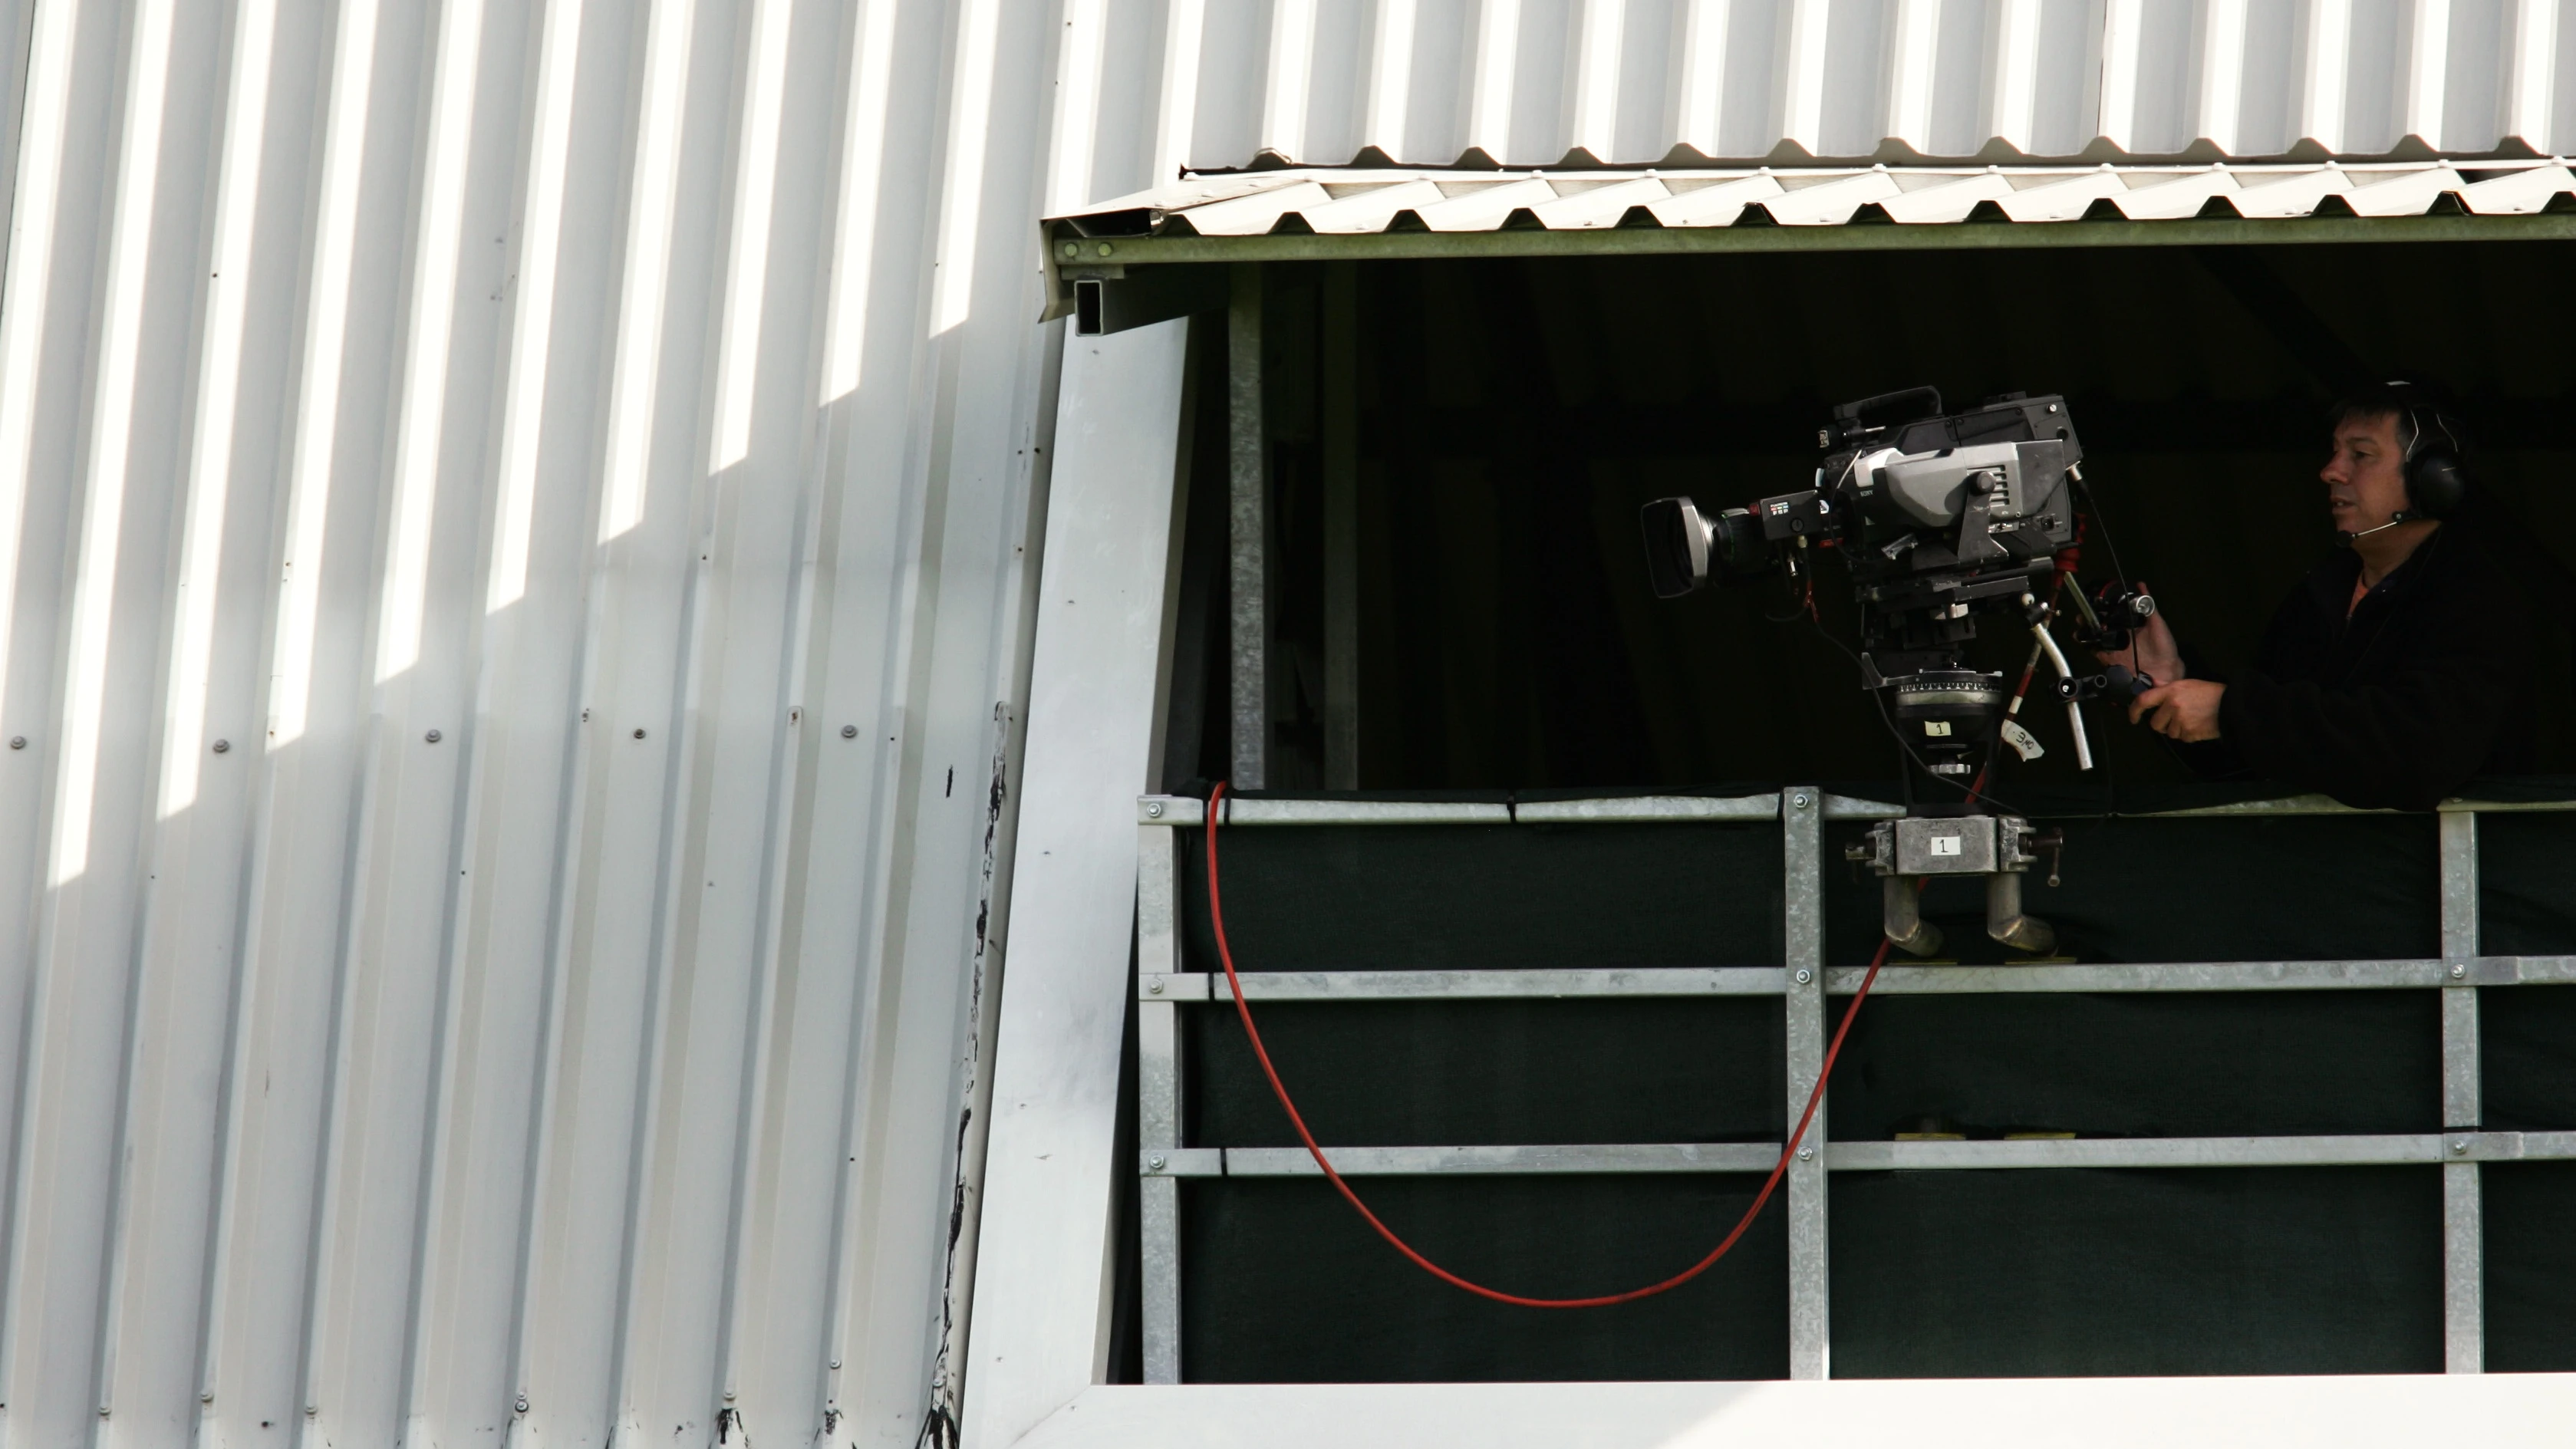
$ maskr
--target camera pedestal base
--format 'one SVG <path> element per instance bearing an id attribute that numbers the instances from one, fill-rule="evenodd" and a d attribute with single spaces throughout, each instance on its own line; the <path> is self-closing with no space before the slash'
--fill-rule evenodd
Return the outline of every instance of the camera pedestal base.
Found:
<path id="1" fill-rule="evenodd" d="M 1920 915 L 1920 889 L 1925 878 L 1936 875 L 1983 875 L 1986 879 L 1988 936 L 2029 956 L 2048 957 L 2057 942 L 2051 925 L 2023 909 L 2022 887 L 2025 871 L 2037 862 L 2032 829 L 2024 818 L 2007 815 L 1971 814 L 1946 817 L 1909 816 L 1873 824 L 1866 843 L 1847 852 L 1848 858 L 1869 863 L 1883 879 L 1883 928 L 1892 944 L 1915 958 L 1929 957 L 1941 949 L 1943 934 Z"/>

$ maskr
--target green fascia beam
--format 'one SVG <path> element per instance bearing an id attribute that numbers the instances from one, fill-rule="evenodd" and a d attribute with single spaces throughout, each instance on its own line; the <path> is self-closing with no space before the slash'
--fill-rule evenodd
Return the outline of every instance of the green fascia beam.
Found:
<path id="1" fill-rule="evenodd" d="M 1683 228 L 1611 228 L 1577 231 L 1522 229 L 1459 233 L 1395 232 L 1356 235 L 1277 234 L 1241 237 L 1078 238 L 1066 230 L 1051 239 L 1057 267 L 1233 262 L 1674 255 L 1725 253 L 2025 249 L 2058 247 L 2211 246 L 2299 243 L 2576 240 L 2576 211 L 2521 216 L 2429 215 L 2386 218 L 2335 216 L 2272 220 L 2214 218 L 2140 222 L 2118 220 L 2029 223 L 1994 222 Z"/>

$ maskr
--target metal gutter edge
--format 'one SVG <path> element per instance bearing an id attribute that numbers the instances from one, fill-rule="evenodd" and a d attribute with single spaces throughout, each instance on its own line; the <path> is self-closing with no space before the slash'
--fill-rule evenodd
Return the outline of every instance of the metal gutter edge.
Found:
<path id="1" fill-rule="evenodd" d="M 1572 257 L 1774 252 L 1841 252 L 2366 242 L 2529 241 L 2576 239 L 2576 213 L 2555 212 L 2517 216 L 2433 215 L 2369 218 L 2332 216 L 2257 220 L 2220 218 L 2161 221 L 1983 222 L 1812 226 L 1650 227 L 1563 231 L 1528 229 L 1469 232 L 1389 232 L 1349 235 L 1283 234 L 1242 237 L 1142 237 L 1092 243 L 1108 260 L 1124 266 L 1186 263 L 1518 257 Z"/>

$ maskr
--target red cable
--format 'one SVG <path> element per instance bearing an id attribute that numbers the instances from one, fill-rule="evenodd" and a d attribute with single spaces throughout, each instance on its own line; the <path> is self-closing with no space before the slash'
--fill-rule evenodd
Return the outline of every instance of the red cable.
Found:
<path id="1" fill-rule="evenodd" d="M 1593 1297 L 1556 1299 L 1523 1297 L 1484 1287 L 1438 1266 L 1405 1242 L 1374 1214 L 1329 1162 L 1292 1101 L 1268 1055 L 1244 997 L 1222 920 L 1217 865 L 1216 837 L 1226 783 L 1220 782 L 1212 789 L 1206 812 L 1208 896 L 1214 939 L 1239 1014 L 1256 1058 L 1297 1134 L 1329 1182 L 1387 1243 L 1418 1267 L 1449 1284 L 1492 1301 L 1527 1307 L 1563 1309 L 1609 1306 L 1661 1294 L 1700 1275 L 1728 1253 L 1761 1212 L 1778 1185 L 1820 1103 L 1843 1040 L 1888 954 L 1888 942 L 1883 938 L 1861 984 L 1833 1036 L 1811 1095 L 1775 1167 L 1740 1220 L 1717 1246 L 1690 1268 L 1652 1285 L 1620 1293 Z"/>

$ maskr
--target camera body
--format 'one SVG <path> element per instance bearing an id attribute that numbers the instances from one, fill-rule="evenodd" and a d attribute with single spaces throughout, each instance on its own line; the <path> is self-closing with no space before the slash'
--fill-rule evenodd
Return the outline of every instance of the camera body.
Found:
<path id="1" fill-rule="evenodd" d="M 1839 405 L 1817 439 L 1827 453 L 1811 488 L 1708 514 L 1687 498 L 1660 499 L 1643 510 L 1650 574 L 1658 596 L 1678 598 L 1716 579 L 1748 579 L 1779 569 L 1795 580 L 1829 550 L 1842 558 L 1860 606 L 1864 683 L 1887 694 L 1898 728 L 1929 773 L 1965 781 L 1990 740 L 2007 698 L 2001 676 L 1960 667 L 1980 614 L 2002 611 L 2035 623 L 2051 590 L 2058 552 L 2076 543 L 2078 531 L 2070 483 L 2079 479 L 2082 450 L 2061 396 L 2005 395 L 1960 412 L 1946 412 L 1937 389 L 1922 387 Z"/>
<path id="2" fill-rule="evenodd" d="M 1657 594 L 1676 598 L 1717 579 L 1749 579 L 1777 571 L 1799 582 L 1827 551 L 1842 558 L 1860 608 L 1862 683 L 1877 694 L 1912 766 L 1965 792 L 1960 803 L 1908 806 L 1906 818 L 1881 821 L 1850 855 L 1882 876 L 1884 930 L 1893 945 L 1920 957 L 1941 949 L 1942 933 L 1919 913 L 1920 882 L 1935 874 L 1983 875 L 1987 884 L 1987 934 L 2009 947 L 2040 956 L 2054 949 L 2054 929 L 2022 908 L 2020 886 L 2038 840 L 2024 819 L 1993 811 L 1981 797 L 1980 767 L 1992 758 L 2009 697 L 2002 675 L 1962 667 L 1981 615 L 2006 612 L 2054 652 L 2046 634 L 2061 554 L 2080 539 L 2072 486 L 2080 481 L 2081 448 L 2063 397 L 2011 394 L 1960 412 L 1946 411 L 1938 391 L 1927 386 L 1839 405 L 1817 439 L 1826 455 L 1811 488 L 1708 514 L 1687 498 L 1660 499 L 1643 510 L 1650 575 Z M 2141 624 L 2154 607 L 2143 595 L 2110 601 L 2119 627 Z M 2077 718 L 2078 761 L 2089 766 Z"/>

